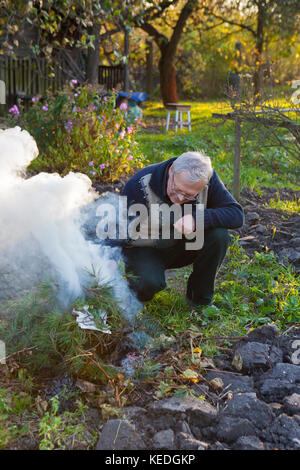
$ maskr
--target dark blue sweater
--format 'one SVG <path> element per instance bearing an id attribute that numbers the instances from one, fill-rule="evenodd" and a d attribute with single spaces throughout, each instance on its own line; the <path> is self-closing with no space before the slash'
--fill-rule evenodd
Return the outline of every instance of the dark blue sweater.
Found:
<path id="1" fill-rule="evenodd" d="M 215 171 L 214 171 L 209 183 L 208 192 L 207 207 L 204 212 L 204 229 L 221 227 L 231 229 L 237 228 L 242 226 L 244 221 L 244 215 L 242 207 L 233 197 L 225 187 Z M 121 194 L 127 196 L 128 207 L 135 203 L 147 204 L 146 202 L 140 181 L 141 177 L 151 172 L 150 187 L 161 200 L 169 205 L 173 205 L 167 194 L 167 188 L 168 170 L 171 165 L 177 157 L 175 157 L 161 163 L 148 166 L 140 170 L 132 177 L 128 180 Z M 196 205 L 192 201 L 191 204 Z"/>

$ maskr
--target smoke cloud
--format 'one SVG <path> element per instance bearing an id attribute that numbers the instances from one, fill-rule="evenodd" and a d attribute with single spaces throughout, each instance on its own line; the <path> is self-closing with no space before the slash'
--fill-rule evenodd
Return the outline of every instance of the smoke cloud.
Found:
<path id="1" fill-rule="evenodd" d="M 70 173 L 64 177 L 57 174 L 41 173 L 26 179 L 26 169 L 32 160 L 38 156 L 37 144 L 27 131 L 15 128 L 0 131 L 0 301 L 16 297 L 25 291 L 40 283 L 43 279 L 52 278 L 59 286 L 59 295 L 61 302 L 67 305 L 76 298 L 82 296 L 84 291 L 83 287 L 88 285 L 96 279 L 98 283 L 110 283 L 116 296 L 121 302 L 125 316 L 130 320 L 140 308 L 141 304 L 136 299 L 117 269 L 117 264 L 121 257 L 121 248 L 104 246 L 99 240 L 87 240 L 81 227 L 92 217 L 97 205 L 95 201 L 100 196 L 93 189 L 90 179 L 85 175 L 78 173 Z M 113 201 L 116 196 L 111 196 Z"/>

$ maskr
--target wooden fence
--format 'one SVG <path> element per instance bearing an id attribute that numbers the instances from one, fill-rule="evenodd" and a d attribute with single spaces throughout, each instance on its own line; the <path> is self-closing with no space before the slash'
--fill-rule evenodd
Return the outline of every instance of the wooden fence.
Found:
<path id="1" fill-rule="evenodd" d="M 70 65 L 64 57 L 61 58 L 50 67 L 45 58 L 40 58 L 36 59 L 30 58 L 13 58 L 5 56 L 0 56 L 0 80 L 4 81 L 6 89 L 6 103 L 10 106 L 16 103 L 19 98 L 23 99 L 26 102 L 30 103 L 33 96 L 45 96 L 48 91 L 55 92 L 61 89 L 66 81 L 74 77 L 70 69 Z M 124 68 L 122 64 L 117 66 L 99 66 L 98 73 L 98 78 L 99 84 L 104 86 L 107 89 L 115 88 L 119 83 L 122 87 L 124 83 Z"/>
<path id="2" fill-rule="evenodd" d="M 62 59 L 59 64 L 53 64 L 52 70 L 44 58 L 35 59 L 29 58 L 15 58 L 0 56 L 0 80 L 4 81 L 6 89 L 6 100 L 8 105 L 16 103 L 17 99 L 21 98 L 28 102 L 33 97 L 38 95 L 42 96 L 46 95 L 47 90 L 54 92 L 61 89 L 67 77 L 64 71 L 65 64 Z"/>
<path id="3" fill-rule="evenodd" d="M 125 69 L 123 65 L 110 66 L 106 66 L 100 65 L 98 71 L 98 81 L 100 85 L 104 85 L 107 90 L 110 90 L 114 88 L 118 85 L 124 86 L 125 73 Z"/>

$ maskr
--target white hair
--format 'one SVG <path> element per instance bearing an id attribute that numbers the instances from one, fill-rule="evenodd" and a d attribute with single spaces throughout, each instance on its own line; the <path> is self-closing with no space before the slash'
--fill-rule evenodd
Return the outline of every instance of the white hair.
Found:
<path id="1" fill-rule="evenodd" d="M 174 161 L 172 166 L 175 174 L 182 172 L 187 172 L 187 178 L 190 183 L 196 183 L 200 181 L 205 180 L 207 185 L 213 173 L 213 170 L 210 157 L 208 157 L 203 151 L 196 152 L 186 152 L 182 154 Z"/>

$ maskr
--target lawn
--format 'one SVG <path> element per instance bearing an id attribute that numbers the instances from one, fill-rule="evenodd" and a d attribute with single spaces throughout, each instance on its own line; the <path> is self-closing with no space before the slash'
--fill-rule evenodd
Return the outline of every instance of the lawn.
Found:
<path id="1" fill-rule="evenodd" d="M 191 105 L 192 131 L 190 132 L 186 129 L 179 131 L 175 134 L 174 130 L 165 131 L 166 112 L 161 103 L 153 102 L 146 102 L 144 108 L 144 120 L 147 126 L 138 135 L 137 139 L 143 153 L 151 163 L 157 163 L 187 151 L 204 150 L 212 159 L 213 165 L 221 178 L 228 188 L 232 190 L 233 176 L 234 129 L 234 122 L 212 118 L 212 113 L 224 113 L 229 112 L 230 108 L 226 102 L 216 101 L 205 101 L 203 102 L 185 102 Z M 266 139 L 262 129 L 254 128 L 252 124 L 242 123 L 241 157 L 241 187 L 257 188 L 257 186 L 278 187 L 288 186 L 294 189 L 299 189 L 299 180 L 300 174 L 298 161 L 292 157 L 284 150 L 275 146 L 271 139 Z M 281 136 L 285 134 L 286 130 L 278 130 Z"/>

